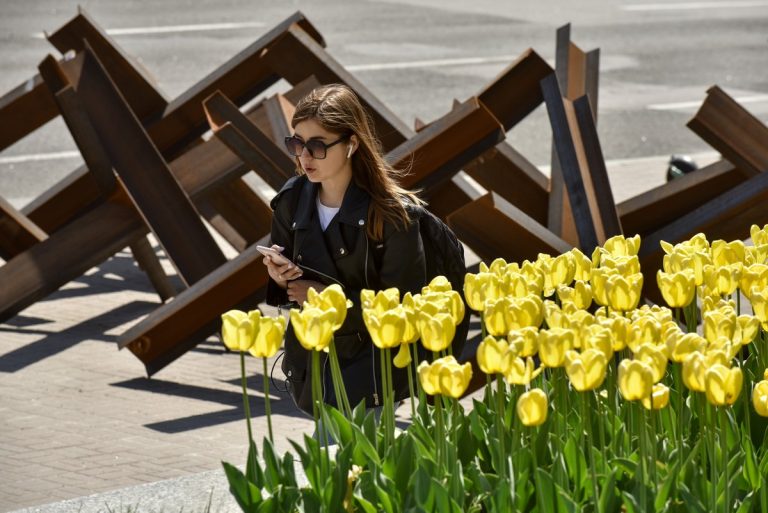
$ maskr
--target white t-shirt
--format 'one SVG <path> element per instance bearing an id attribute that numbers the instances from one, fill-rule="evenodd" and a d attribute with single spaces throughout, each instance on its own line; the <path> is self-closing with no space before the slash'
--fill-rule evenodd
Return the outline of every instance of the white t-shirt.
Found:
<path id="1" fill-rule="evenodd" d="M 328 207 L 322 204 L 320 200 L 318 195 L 316 198 L 316 202 L 319 219 L 322 230 L 324 231 L 330 223 L 333 218 L 338 212 L 340 208 L 338 207 Z"/>

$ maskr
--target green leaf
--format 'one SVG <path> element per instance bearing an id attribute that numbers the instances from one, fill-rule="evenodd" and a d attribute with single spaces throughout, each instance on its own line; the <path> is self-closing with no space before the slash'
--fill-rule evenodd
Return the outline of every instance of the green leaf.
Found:
<path id="1" fill-rule="evenodd" d="M 403 438 L 398 455 L 396 468 L 392 477 L 395 484 L 396 489 L 404 492 L 407 488 L 408 482 L 416 467 L 416 458 L 413 438 L 409 436 Z"/>
<path id="2" fill-rule="evenodd" d="M 353 495 L 355 503 L 361 507 L 366 513 L 377 513 L 375 506 L 370 502 L 358 495 Z"/>
<path id="3" fill-rule="evenodd" d="M 349 444 L 353 441 L 353 431 L 349 420 L 340 412 L 334 408 L 328 408 L 329 417 L 331 421 L 330 424 L 335 427 L 334 437 L 338 442 L 341 447 Z"/>
<path id="4" fill-rule="evenodd" d="M 246 476 L 247 480 L 253 483 L 260 488 L 264 487 L 264 478 L 260 464 L 258 460 L 258 451 L 254 441 L 250 439 L 246 467 Z"/>
<path id="5" fill-rule="evenodd" d="M 627 513 L 639 513 L 642 511 L 637 501 L 634 496 L 630 493 L 626 491 L 621 491 L 622 498 L 622 502 L 624 509 Z"/>
<path id="6" fill-rule="evenodd" d="M 543 508 L 544 512 L 555 512 L 555 495 L 556 497 L 554 482 L 552 476 L 541 468 L 535 469 L 537 480 L 535 493 L 539 495 L 541 507 Z"/>
<path id="7" fill-rule="evenodd" d="M 566 490 L 559 486 L 560 485 L 554 484 L 557 491 L 557 495 L 556 496 L 558 512 L 563 513 L 576 513 L 577 511 L 581 511 L 581 509 L 577 503 L 569 494 Z"/>
<path id="8" fill-rule="evenodd" d="M 422 509 L 428 511 L 433 511 L 434 501 L 434 492 L 432 488 L 432 481 L 430 477 L 426 472 L 423 467 L 419 466 L 412 476 L 409 489 L 412 490 L 413 496 L 417 506 Z"/>
<path id="9" fill-rule="evenodd" d="M 608 477 L 607 481 L 604 484 L 600 492 L 599 503 L 600 506 L 598 511 L 608 512 L 609 511 L 616 511 L 618 504 L 614 504 L 617 500 L 616 489 L 616 476 L 617 472 L 614 468 Z"/>
<path id="10" fill-rule="evenodd" d="M 679 477 L 678 473 L 679 471 L 679 460 L 677 460 L 670 470 L 659 488 L 654 503 L 655 511 L 666 511 L 666 506 L 673 486 Z"/>
<path id="11" fill-rule="evenodd" d="M 230 486 L 230 492 L 233 496 L 244 513 L 256 512 L 258 506 L 262 500 L 260 490 L 254 487 L 240 470 L 227 462 L 222 462 L 227 479 Z"/>
<path id="12" fill-rule="evenodd" d="M 268 438 L 265 438 L 263 444 L 263 456 L 265 465 L 264 474 L 265 482 L 262 486 L 266 487 L 270 491 L 274 489 L 281 484 L 282 479 L 280 473 L 280 466 L 271 443 Z"/>

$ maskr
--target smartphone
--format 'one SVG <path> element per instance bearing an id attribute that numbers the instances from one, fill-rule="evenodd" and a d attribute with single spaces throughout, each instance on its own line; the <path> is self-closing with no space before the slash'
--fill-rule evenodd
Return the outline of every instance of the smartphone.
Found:
<path id="1" fill-rule="evenodd" d="M 291 263 L 291 262 L 288 258 L 278 251 L 270 247 L 260 246 L 262 245 L 257 245 L 256 249 L 265 256 L 269 256 L 275 263 L 279 265 L 283 265 Z"/>

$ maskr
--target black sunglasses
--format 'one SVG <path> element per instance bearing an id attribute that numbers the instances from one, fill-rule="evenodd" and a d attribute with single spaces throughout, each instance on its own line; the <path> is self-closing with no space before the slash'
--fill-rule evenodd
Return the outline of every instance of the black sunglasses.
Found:
<path id="1" fill-rule="evenodd" d="M 310 155 L 316 159 L 322 159 L 326 158 L 328 148 L 329 148 L 349 138 L 351 134 L 347 134 L 336 140 L 336 141 L 326 144 L 317 139 L 311 139 L 305 142 L 295 136 L 289 136 L 285 138 L 285 145 L 289 154 L 294 157 L 299 157 L 302 153 L 304 148 L 306 148 Z"/>

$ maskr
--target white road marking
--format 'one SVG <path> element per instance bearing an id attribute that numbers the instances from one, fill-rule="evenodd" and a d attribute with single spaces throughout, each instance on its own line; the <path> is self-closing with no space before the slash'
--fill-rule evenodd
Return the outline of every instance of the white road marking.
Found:
<path id="1" fill-rule="evenodd" d="M 762 7 L 768 6 L 768 1 L 764 0 L 741 0 L 739 1 L 701 2 L 664 3 L 644 4 L 631 4 L 620 7 L 625 11 L 659 11 L 682 10 L 716 9 L 737 8 Z"/>
<path id="2" fill-rule="evenodd" d="M 685 109 L 698 108 L 704 100 L 703 98 L 701 100 L 693 101 L 652 104 L 647 105 L 646 108 L 650 110 L 660 110 L 664 111 L 669 110 Z M 738 97 L 734 98 L 735 101 L 741 104 L 750 103 L 768 102 L 768 95 L 754 95 L 756 96 Z"/>
<path id="3" fill-rule="evenodd" d="M 57 160 L 62 159 L 77 158 L 81 158 L 80 152 L 76 151 L 62 151 L 58 152 L 17 155 L 14 156 L 0 157 L 0 165 L 21 163 L 35 161 Z"/>
<path id="4" fill-rule="evenodd" d="M 267 25 L 262 22 L 232 22 L 230 23 L 219 23 L 199 24 L 146 27 L 118 28 L 106 29 L 106 33 L 110 35 L 134 35 L 157 34 L 210 31 L 225 30 L 234 30 L 248 28 L 259 28 Z M 43 33 L 37 33 L 33 36 L 41 39 L 45 37 Z"/>
<path id="5" fill-rule="evenodd" d="M 384 63 L 377 63 L 345 66 L 348 71 L 372 71 L 398 69 L 403 69 L 429 67 L 468 65 L 496 63 L 513 63 L 515 56 L 497 56 L 495 57 L 476 57 L 445 59 L 438 59 L 415 61 L 407 61 Z"/>

